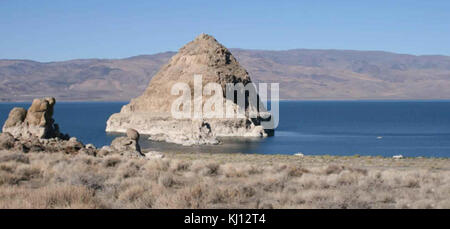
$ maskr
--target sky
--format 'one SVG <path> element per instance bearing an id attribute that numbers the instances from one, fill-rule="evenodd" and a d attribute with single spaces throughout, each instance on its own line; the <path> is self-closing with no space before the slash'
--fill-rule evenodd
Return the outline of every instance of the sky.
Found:
<path id="1" fill-rule="evenodd" d="M 418 55 L 450 55 L 450 1 L 444 0 L 413 0 L 335 1 L 266 1 L 234 0 L 220 1 L 178 1 L 166 0 L 162 1 L 70 0 L 0 0 L 0 59 L 27 59 L 46 62 L 85 58 L 121 58 L 144 54 L 151 54 L 168 51 L 175 51 L 201 33 L 211 34 L 220 42 L 229 48 L 280 50 L 303 48 L 314 49 L 378 50 Z"/>

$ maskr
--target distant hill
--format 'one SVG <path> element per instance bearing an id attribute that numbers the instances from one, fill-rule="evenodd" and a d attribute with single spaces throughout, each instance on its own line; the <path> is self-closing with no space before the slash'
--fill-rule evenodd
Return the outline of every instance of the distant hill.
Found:
<path id="1" fill-rule="evenodd" d="M 315 50 L 301 49 L 282 51 L 231 49 L 232 53 L 249 72 L 253 82 L 280 82 L 280 98 L 296 100 L 315 99 L 450 99 L 450 56 L 418 56 L 375 51 L 325 50 Z M 159 69 L 175 52 L 166 52 L 152 55 L 144 55 L 121 59 L 85 59 L 44 63 L 27 60 L 0 60 L 0 101 L 28 101 L 35 97 L 54 96 L 60 101 L 90 100 L 101 101 L 107 101 L 128 100 L 142 93 L 152 77 Z"/>

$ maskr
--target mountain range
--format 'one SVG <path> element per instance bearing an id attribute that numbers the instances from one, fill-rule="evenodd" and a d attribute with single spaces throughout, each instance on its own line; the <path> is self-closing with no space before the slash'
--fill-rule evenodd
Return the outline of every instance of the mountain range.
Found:
<path id="1" fill-rule="evenodd" d="M 371 99 L 450 99 L 450 56 L 426 55 L 420 56 L 377 51 L 321 50 L 300 49 L 281 51 L 230 49 L 241 65 L 248 71 L 253 82 L 279 83 L 281 99 L 292 100 L 348 100 Z M 168 60 L 173 56 L 176 52 L 166 52 L 150 55 L 142 55 L 121 59 L 83 59 L 55 62 L 40 62 L 28 60 L 0 60 L 0 101 L 29 101 L 35 97 L 53 96 L 59 101 L 126 101 L 141 94 L 148 85 L 149 81 Z"/>

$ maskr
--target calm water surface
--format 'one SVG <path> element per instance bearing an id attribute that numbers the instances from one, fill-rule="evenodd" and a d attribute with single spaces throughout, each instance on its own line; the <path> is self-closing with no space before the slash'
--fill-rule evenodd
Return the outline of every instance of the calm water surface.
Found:
<path id="1" fill-rule="evenodd" d="M 397 154 L 401 154 L 405 156 L 450 157 L 450 101 L 305 101 L 281 101 L 280 106 L 280 122 L 274 137 L 261 139 L 257 138 L 250 139 L 234 138 L 222 139 L 224 144 L 213 146 L 184 147 L 173 144 L 147 141 L 142 137 L 141 144 L 143 148 L 161 151 L 251 153 L 270 154 L 292 154 L 300 152 L 311 155 L 325 154 L 334 155 L 372 155 L 391 156 Z M 58 102 L 55 108 L 55 119 L 62 131 L 76 137 L 85 143 L 92 143 L 98 146 L 108 145 L 115 136 L 105 133 L 106 121 L 111 114 L 118 112 L 125 103 L 117 102 Z M 0 121 L 3 125 L 11 108 L 17 106 L 28 108 L 30 103 L 0 103 Z"/>

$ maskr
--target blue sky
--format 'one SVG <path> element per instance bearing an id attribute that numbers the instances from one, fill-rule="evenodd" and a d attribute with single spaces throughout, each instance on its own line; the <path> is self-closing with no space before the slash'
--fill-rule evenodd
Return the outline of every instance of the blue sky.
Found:
<path id="1" fill-rule="evenodd" d="M 279 50 L 300 48 L 321 49 L 379 50 L 420 55 L 427 54 L 435 54 L 450 55 L 450 1 L 413 1 L 385 1 L 381 0 L 373 1 L 262 1 L 170 1 L 144 1 L 86 0 L 82 1 L 42 0 L 0 0 L 0 59 L 29 59 L 41 61 L 56 61 L 80 58 L 119 58 L 142 54 L 149 54 L 166 51 L 174 51 L 203 32 L 214 36 L 228 48 L 237 48 Z"/>

